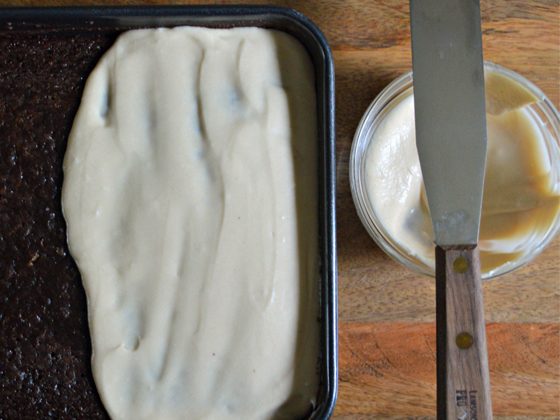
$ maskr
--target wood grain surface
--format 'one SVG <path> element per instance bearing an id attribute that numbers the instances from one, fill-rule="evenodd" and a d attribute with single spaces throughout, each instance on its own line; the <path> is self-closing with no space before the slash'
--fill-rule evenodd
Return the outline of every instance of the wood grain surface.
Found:
<path id="1" fill-rule="evenodd" d="M 435 414 L 435 304 L 433 279 L 412 273 L 389 258 L 373 243 L 360 223 L 351 198 L 348 177 L 348 161 L 352 138 L 358 122 L 369 103 L 391 80 L 411 68 L 408 0 L 360 1 L 356 0 L 264 1 L 219 1 L 221 3 L 271 4 L 295 8 L 310 17 L 325 33 L 333 50 L 336 70 L 337 120 L 337 207 L 338 217 L 340 348 L 340 391 L 334 418 L 338 419 L 407 418 L 433 418 Z M 493 407 L 496 418 L 521 419 L 560 418 L 560 241 L 558 237 L 541 255 L 525 267 L 483 284 L 484 294 Z M 484 58 L 520 73 L 538 85 L 558 108 L 560 104 L 560 2 L 556 0 L 482 0 Z M 8 6 L 27 5 L 31 6 L 165 4 L 211 4 L 209 1 L 173 1 L 9 0 L 0 3 Z"/>

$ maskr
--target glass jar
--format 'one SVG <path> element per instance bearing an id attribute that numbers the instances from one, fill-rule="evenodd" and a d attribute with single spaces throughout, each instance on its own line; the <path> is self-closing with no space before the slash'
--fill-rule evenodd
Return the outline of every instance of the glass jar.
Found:
<path id="1" fill-rule="evenodd" d="M 359 216 L 365 228 L 377 244 L 391 257 L 414 271 L 428 275 L 434 275 L 434 264 L 433 259 L 422 258 L 396 235 L 392 234 L 372 204 L 375 200 L 368 191 L 368 183 L 366 169 L 368 152 L 374 141 L 376 132 L 390 113 L 398 105 L 412 95 L 413 84 L 412 71 L 399 77 L 389 84 L 373 101 L 362 118 L 355 133 L 350 156 L 350 180 L 352 196 Z M 489 62 L 484 62 L 485 73 L 494 72 L 523 87 L 536 98 L 535 102 L 525 106 L 526 113 L 544 141 L 543 158 L 550 167 L 551 184 L 556 198 L 560 193 L 560 115 L 551 102 L 534 84 L 513 71 Z M 506 261 L 491 269 L 482 271 L 482 278 L 486 279 L 498 276 L 518 268 L 530 261 L 548 245 L 560 228 L 560 211 L 557 211 L 551 222 L 537 237 L 532 237 L 527 246 L 517 257 Z"/>

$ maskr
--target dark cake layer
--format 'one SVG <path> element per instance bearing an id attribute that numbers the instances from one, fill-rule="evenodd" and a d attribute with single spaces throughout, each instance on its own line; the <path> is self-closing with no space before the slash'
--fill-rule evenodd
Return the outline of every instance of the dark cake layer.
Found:
<path id="1" fill-rule="evenodd" d="M 5 31 L 0 34 L 0 327 L 0 419 L 76 418 L 81 419 L 108 418 L 96 391 L 90 368 L 91 351 L 87 322 L 86 300 L 78 271 L 67 249 L 63 216 L 61 212 L 60 195 L 62 180 L 62 162 L 71 125 L 79 103 L 85 79 L 103 53 L 113 42 L 116 36 L 114 32 L 67 32 L 41 31 Z"/>

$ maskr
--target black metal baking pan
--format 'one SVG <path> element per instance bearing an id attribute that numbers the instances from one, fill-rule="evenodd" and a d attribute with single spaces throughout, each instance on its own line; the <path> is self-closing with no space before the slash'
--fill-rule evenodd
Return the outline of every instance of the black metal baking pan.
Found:
<path id="1" fill-rule="evenodd" d="M 121 32 L 136 28 L 186 25 L 216 27 L 257 26 L 285 31 L 299 40 L 309 52 L 315 68 L 317 102 L 320 198 L 319 210 L 321 261 L 320 313 L 321 335 L 320 375 L 321 383 L 317 405 L 309 418 L 322 419 L 330 417 L 335 404 L 337 391 L 337 285 L 335 227 L 335 168 L 334 79 L 333 59 L 326 39 L 315 25 L 303 15 L 291 9 L 260 6 L 166 6 L 162 7 L 24 8 L 0 8 L 0 131 L 0 275 L 0 375 L 0 418 L 49 418 L 107 418 L 94 388 L 89 365 L 90 349 L 85 299 L 77 270 L 66 248 L 65 227 L 60 208 L 60 189 L 62 178 L 62 162 L 67 138 L 87 75 Z"/>

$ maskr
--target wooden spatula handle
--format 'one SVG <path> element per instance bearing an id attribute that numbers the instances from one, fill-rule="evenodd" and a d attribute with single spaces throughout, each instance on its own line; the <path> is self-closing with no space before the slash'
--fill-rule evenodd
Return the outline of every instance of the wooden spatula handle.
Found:
<path id="1" fill-rule="evenodd" d="M 477 247 L 456 247 L 448 248 L 436 247 L 436 301 L 437 323 L 437 408 L 438 420 L 487 420 L 492 419 L 488 362 L 480 272 L 479 253 Z"/>

